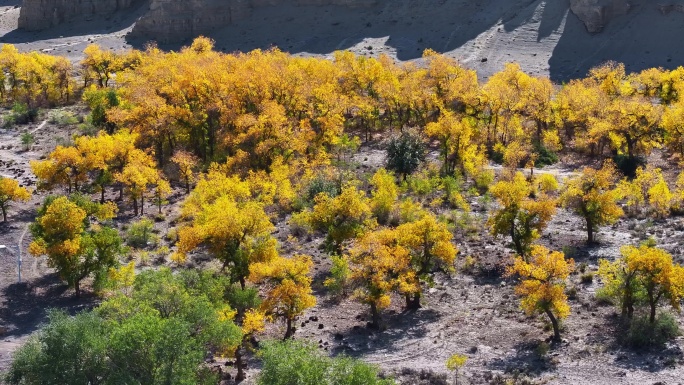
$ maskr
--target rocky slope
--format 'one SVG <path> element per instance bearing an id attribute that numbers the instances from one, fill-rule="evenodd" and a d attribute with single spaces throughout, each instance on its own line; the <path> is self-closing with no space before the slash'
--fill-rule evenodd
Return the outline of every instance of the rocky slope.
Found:
<path id="1" fill-rule="evenodd" d="M 143 0 L 23 0 L 19 20 L 19 28 L 30 31 L 34 31 L 47 29 L 77 18 L 85 18 L 96 15 L 108 15 L 119 10 L 130 8 L 135 2 L 139 3 Z"/>
<path id="2" fill-rule="evenodd" d="M 335 5 L 355 7 L 360 6 L 370 6 L 375 4 L 375 0 L 261 0 L 153 0 L 150 5 L 149 12 L 136 23 L 132 36 L 148 38 L 152 37 L 162 43 L 181 41 L 196 36 L 208 33 L 218 28 L 226 26 L 250 16 L 253 9 L 258 7 L 283 5 L 289 3 L 296 5 L 314 5 L 318 6 Z"/>
<path id="3" fill-rule="evenodd" d="M 386 3 L 391 0 L 149 0 L 149 9 L 137 22 L 133 30 L 133 36 L 156 40 L 162 43 L 181 41 L 210 32 L 248 18 L 255 8 L 270 6 L 324 6 L 369 7 Z M 119 10 L 130 8 L 133 3 L 140 3 L 146 0 L 23 0 L 19 22 L 19 28 L 31 31 L 47 29 L 71 20 L 96 15 L 108 15 Z M 628 14 L 634 6 L 632 1 L 624 0 L 569 0 L 570 9 L 584 24 L 588 32 L 593 33 L 601 32 L 611 19 Z M 667 1 L 654 4 L 649 2 L 648 6 L 657 8 L 661 13 L 666 14 L 672 11 L 684 12 L 684 2 Z"/>

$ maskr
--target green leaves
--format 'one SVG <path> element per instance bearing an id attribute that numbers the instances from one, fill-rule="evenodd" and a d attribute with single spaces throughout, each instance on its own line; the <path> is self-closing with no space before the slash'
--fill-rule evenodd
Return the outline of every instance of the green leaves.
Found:
<path id="1" fill-rule="evenodd" d="M 189 281 L 187 276 L 174 275 L 168 268 L 158 272 L 150 271 L 141 273 L 136 279 L 134 290 L 130 297 L 119 295 L 106 301 L 94 311 L 72 317 L 60 312 L 51 312 L 48 325 L 33 339 L 18 351 L 4 380 L 10 385 L 50 385 L 72 384 L 76 385 L 163 384 L 185 385 L 216 384 L 218 379 L 201 368 L 207 351 L 227 353 L 239 345 L 243 333 L 231 320 L 220 318 L 219 310 L 225 310 L 225 304 L 217 298 L 215 303 L 195 288 L 222 285 L 220 278 L 213 282 L 208 273 Z M 204 281 L 204 285 L 192 287 L 197 281 Z"/>
<path id="2" fill-rule="evenodd" d="M 263 360 L 263 368 L 257 381 L 258 385 L 391 385 L 395 382 L 390 379 L 378 379 L 378 369 L 370 365 L 354 359 L 346 357 L 329 358 L 325 356 L 312 345 L 296 341 L 266 344 L 259 354 Z"/>

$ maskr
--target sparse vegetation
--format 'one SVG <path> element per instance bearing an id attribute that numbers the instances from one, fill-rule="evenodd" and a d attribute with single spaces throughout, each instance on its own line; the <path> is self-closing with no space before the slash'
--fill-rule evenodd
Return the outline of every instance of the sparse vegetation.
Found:
<path id="1" fill-rule="evenodd" d="M 676 217 L 684 201 L 684 174 L 674 166 L 682 153 L 681 100 L 666 89 L 684 89 L 684 70 L 654 70 L 628 75 L 620 65 L 607 64 L 559 88 L 511 63 L 487 79 L 430 49 L 417 65 L 338 52 L 332 60 L 295 56 L 275 50 L 229 55 L 214 50 L 212 40 L 200 38 L 174 54 L 151 48 L 118 54 L 90 45 L 76 71 L 62 60 L 41 54 L 22 54 L 5 44 L 0 51 L 5 87 L 0 100 L 16 122 L 47 107 L 47 123 L 29 139 L 15 136 L 1 146 L 0 172 L 0 202 L 3 213 L 12 202 L 12 223 L 0 226 L 0 241 L 26 244 L 21 232 L 37 205 L 29 252 L 45 258 L 77 295 L 92 289 L 102 299 L 63 300 L 40 260 L 28 267 L 31 290 L 5 290 L 0 294 L 11 309 L 18 294 L 37 297 L 37 303 L 96 308 L 73 317 L 58 313 L 15 357 L 7 382 L 19 384 L 66 382 L 215 384 L 250 377 L 258 383 L 383 384 L 395 383 L 370 365 L 337 354 L 346 352 L 379 362 L 404 383 L 447 383 L 447 369 L 471 383 L 498 383 L 484 362 L 506 371 L 504 382 L 527 383 L 529 374 L 544 383 L 549 367 L 595 355 L 604 366 L 616 348 L 591 334 L 616 328 L 619 342 L 633 349 L 674 346 L 679 324 L 670 314 L 679 310 L 684 293 L 684 268 L 676 262 L 683 229 Z M 395 351 L 408 352 L 417 369 L 394 369 Z M 33 69 L 42 81 L 23 77 L 19 89 L 8 79 L 25 75 L 11 64 Z M 446 368 L 426 370 L 423 360 L 446 363 Z M 9 322 L 43 312 L 30 310 L 7 318 Z M 42 206 L 30 201 L 33 184 Z M 40 142 L 29 151 L 17 150 L 35 140 Z M 626 245 L 636 239 L 648 240 L 639 246 Z M 117 364 L 134 368 L 123 374 Z M 272 342 L 271 337 L 297 341 Z M 618 166 L 610 158 L 626 160 Z"/>

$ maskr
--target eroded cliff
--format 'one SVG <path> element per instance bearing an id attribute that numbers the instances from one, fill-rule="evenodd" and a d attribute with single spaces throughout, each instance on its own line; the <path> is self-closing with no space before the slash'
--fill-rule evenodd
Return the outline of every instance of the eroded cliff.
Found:
<path id="1" fill-rule="evenodd" d="M 149 7 L 135 25 L 131 36 L 163 42 L 178 42 L 213 31 L 249 17 L 255 8 L 271 6 L 324 6 L 333 5 L 349 7 L 368 7 L 393 0 L 23 0 L 19 22 L 19 28 L 32 31 L 47 29 L 71 20 L 96 15 L 107 15 L 120 10 L 132 7 L 136 3 L 149 2 Z M 655 4 L 649 0 L 564 0 L 569 2 L 570 9 L 584 24 L 589 33 L 599 33 L 614 18 L 629 13 L 632 9 L 643 10 L 656 8 L 665 14 L 675 11 L 684 12 L 684 0 L 665 0 Z"/>
<path id="2" fill-rule="evenodd" d="M 143 38 L 153 38 L 160 42 L 173 42 L 208 33 L 217 28 L 228 25 L 242 19 L 249 17 L 253 8 L 258 7 L 283 5 L 287 4 L 316 6 L 335 5 L 353 7 L 363 7 L 375 5 L 376 0 L 179 0 L 153 0 L 150 5 L 149 12 L 137 21 L 131 36 Z"/>
<path id="3" fill-rule="evenodd" d="M 139 3 L 144 0 L 23 0 L 18 24 L 21 29 L 32 31 L 43 30 L 53 27 L 73 19 L 82 18 L 94 15 L 107 15 L 122 9 L 130 8 L 134 3 Z"/>

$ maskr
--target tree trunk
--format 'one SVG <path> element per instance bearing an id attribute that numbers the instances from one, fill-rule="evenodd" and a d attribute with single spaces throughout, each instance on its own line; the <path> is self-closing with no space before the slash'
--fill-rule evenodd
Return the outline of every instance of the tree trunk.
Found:
<path id="1" fill-rule="evenodd" d="M 412 299 L 410 295 L 406 295 L 406 306 L 407 310 L 415 311 L 421 308 L 420 302 L 421 296 L 421 292 L 416 292 L 418 293 L 414 293 Z"/>
<path id="2" fill-rule="evenodd" d="M 373 328 L 380 329 L 381 323 L 379 312 L 375 303 L 371 303 L 370 306 L 371 307 L 372 325 Z"/>
<path id="3" fill-rule="evenodd" d="M 189 194 L 190 192 L 190 184 L 189 179 L 187 176 L 185 179 L 186 194 Z"/>
<path id="4" fill-rule="evenodd" d="M 622 308 L 622 316 L 628 318 L 626 319 L 631 319 L 633 315 L 633 301 L 631 291 L 628 289 L 626 287 L 623 295 Z M 629 282 L 627 280 L 624 285 L 629 286 Z"/>
<path id="5" fill-rule="evenodd" d="M 6 209 L 3 204 L 2 206 L 1 204 L 0 208 L 2 211 L 3 218 L 3 222 L 7 222 L 7 216 Z"/>
<path id="6" fill-rule="evenodd" d="M 235 364 L 237 371 L 235 382 L 239 383 L 245 380 L 244 365 L 242 358 L 242 347 L 240 346 L 236 349 L 235 354 Z"/>
<path id="7" fill-rule="evenodd" d="M 133 202 L 134 214 L 136 216 L 138 216 L 138 203 L 136 198 L 133 198 Z"/>
<path id="8" fill-rule="evenodd" d="M 294 334 L 294 330 L 292 324 L 292 320 L 291 318 L 287 318 L 286 322 L 287 324 L 286 332 L 284 337 L 284 341 L 285 340 L 292 338 Z"/>
<path id="9" fill-rule="evenodd" d="M 649 320 L 650 324 L 654 324 L 655 323 L 656 313 L 656 307 L 658 300 L 658 299 L 654 297 L 653 291 L 649 289 L 648 292 L 648 297 L 650 309 L 650 313 Z"/>
<path id="10" fill-rule="evenodd" d="M 594 233 L 593 224 L 591 220 L 592 219 L 586 218 L 587 232 L 588 238 L 587 243 L 589 244 L 593 244 L 594 242 Z"/>
<path id="11" fill-rule="evenodd" d="M 100 204 L 104 204 L 105 200 L 105 186 L 103 185 L 101 185 L 101 195 Z"/>
<path id="12" fill-rule="evenodd" d="M 81 280 L 76 280 L 74 284 L 75 293 L 75 297 L 78 298 L 82 297 L 81 296 L 80 281 Z"/>
<path id="13" fill-rule="evenodd" d="M 553 327 L 554 335 L 553 340 L 557 342 L 561 341 L 558 321 L 551 311 L 547 309 L 545 311 L 551 322 Z"/>
<path id="14" fill-rule="evenodd" d="M 140 202 L 140 214 L 143 215 L 144 215 L 144 192 L 141 196 Z"/>
<path id="15" fill-rule="evenodd" d="M 652 325 L 653 324 L 655 323 L 656 313 L 656 305 L 655 303 L 651 303 L 650 306 L 650 314 L 649 321 Z"/>

